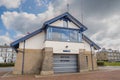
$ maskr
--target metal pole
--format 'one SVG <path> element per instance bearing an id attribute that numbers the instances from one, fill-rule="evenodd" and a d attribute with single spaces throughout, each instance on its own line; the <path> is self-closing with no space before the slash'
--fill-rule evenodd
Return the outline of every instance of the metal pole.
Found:
<path id="1" fill-rule="evenodd" d="M 69 12 L 69 3 L 67 3 L 67 12 Z"/>
<path id="2" fill-rule="evenodd" d="M 94 70 L 93 60 L 92 49 L 92 45 L 90 45 L 91 51 L 91 60 L 92 66 L 92 70 Z"/>
<path id="3" fill-rule="evenodd" d="M 25 49 L 25 42 L 24 40 L 23 51 L 22 62 L 22 76 L 24 73 L 24 61 Z"/>

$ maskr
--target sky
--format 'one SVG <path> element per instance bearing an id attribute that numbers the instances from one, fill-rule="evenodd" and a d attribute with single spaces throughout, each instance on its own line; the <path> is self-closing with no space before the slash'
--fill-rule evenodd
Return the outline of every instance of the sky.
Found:
<path id="1" fill-rule="evenodd" d="M 69 4 L 69 13 L 72 15 L 81 22 L 89 29 L 84 32 L 84 34 L 85 34 L 92 40 L 96 43 L 102 48 L 110 48 L 118 50 L 119 49 L 120 51 L 120 0 L 0 0 L 0 45 L 2 45 L 6 43 L 9 44 L 14 41 L 26 35 L 27 35 L 28 31 L 30 33 L 42 27 L 42 24 L 46 21 L 50 19 L 67 11 L 67 6 L 65 5 Z"/>

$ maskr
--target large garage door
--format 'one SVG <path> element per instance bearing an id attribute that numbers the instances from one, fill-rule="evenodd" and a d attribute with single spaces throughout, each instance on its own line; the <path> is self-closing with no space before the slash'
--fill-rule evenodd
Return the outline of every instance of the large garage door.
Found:
<path id="1" fill-rule="evenodd" d="M 77 62 L 77 55 L 76 54 L 72 55 L 74 54 L 54 54 L 54 64 L 53 62 L 54 66 L 53 68 L 55 73 L 68 73 L 77 72 L 78 71 Z"/>

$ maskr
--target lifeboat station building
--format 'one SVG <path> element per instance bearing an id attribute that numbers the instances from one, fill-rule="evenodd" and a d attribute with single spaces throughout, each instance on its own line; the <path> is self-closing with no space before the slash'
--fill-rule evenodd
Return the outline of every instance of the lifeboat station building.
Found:
<path id="1" fill-rule="evenodd" d="M 95 54 L 95 50 L 97 50 L 101 48 L 86 36 L 82 33 L 87 30 L 87 27 L 85 26 L 81 23 L 69 13 L 67 12 L 66 12 L 62 14 L 45 22 L 44 22 L 43 26 L 39 29 L 11 43 L 11 47 L 15 49 L 18 54 L 17 53 L 17 58 L 15 64 L 14 70 L 13 73 L 16 74 L 33 74 L 48 75 L 62 73 L 77 73 L 85 71 L 96 70 L 97 70 L 96 58 Z"/>

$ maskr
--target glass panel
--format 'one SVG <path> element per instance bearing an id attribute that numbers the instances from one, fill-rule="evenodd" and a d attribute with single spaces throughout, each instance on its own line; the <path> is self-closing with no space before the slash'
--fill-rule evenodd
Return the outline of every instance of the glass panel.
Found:
<path id="1" fill-rule="evenodd" d="M 78 40 L 77 36 L 78 38 L 78 32 L 75 30 L 70 30 L 70 41 L 78 41 Z"/>
<path id="2" fill-rule="evenodd" d="M 81 42 L 82 40 L 82 33 L 80 33 L 82 32 L 78 33 L 78 42 Z"/>
<path id="3" fill-rule="evenodd" d="M 52 40 L 61 40 L 61 30 L 57 28 L 52 28 Z"/>
<path id="4" fill-rule="evenodd" d="M 51 40 L 52 36 L 51 38 L 52 28 L 49 27 L 47 30 L 47 39 Z"/>
<path id="5" fill-rule="evenodd" d="M 48 40 L 52 40 L 65 41 L 77 42 L 81 42 L 82 38 L 82 34 L 77 32 L 79 31 L 77 30 L 71 30 L 67 29 L 53 28 L 49 27 L 47 30 L 47 38 Z"/>
<path id="6" fill-rule="evenodd" d="M 70 41 L 69 38 L 69 30 L 63 29 L 62 30 L 62 34 L 61 32 L 62 36 L 62 40 L 65 41 Z"/>

